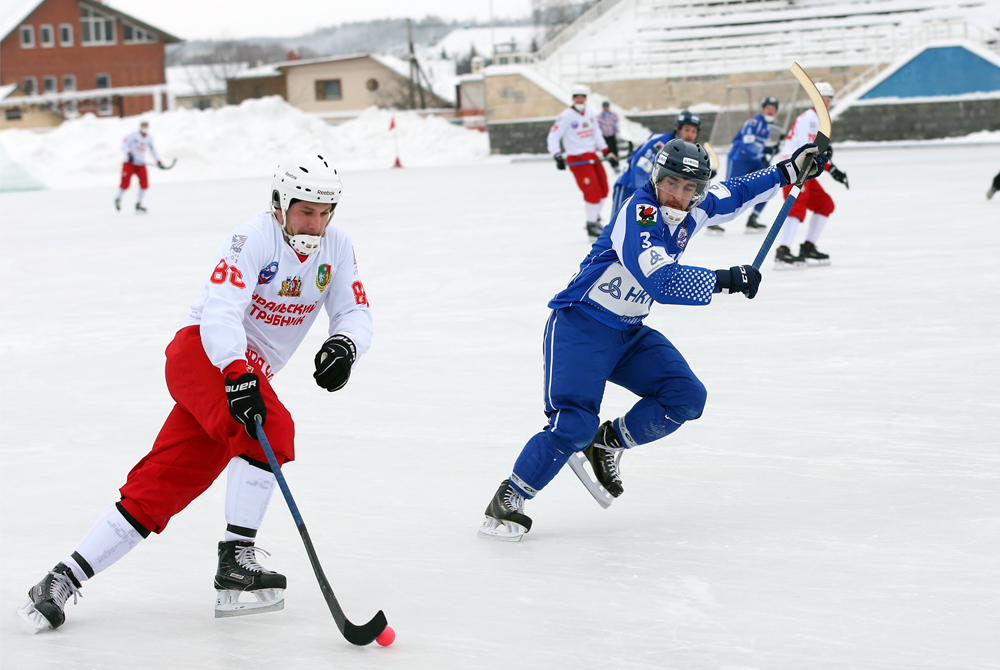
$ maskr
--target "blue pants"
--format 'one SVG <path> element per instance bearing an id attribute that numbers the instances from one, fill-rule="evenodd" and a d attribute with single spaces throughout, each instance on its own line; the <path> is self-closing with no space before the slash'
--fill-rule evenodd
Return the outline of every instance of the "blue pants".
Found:
<path id="1" fill-rule="evenodd" d="M 768 167 L 767 163 L 761 160 L 752 160 L 730 159 L 728 163 L 726 180 L 737 178 Z M 766 205 L 767 201 L 763 201 L 754 206 L 754 210 L 758 215 L 762 212 Z"/>
<path id="2" fill-rule="evenodd" d="M 608 380 L 642 397 L 621 419 L 616 419 L 614 425 L 623 446 L 645 444 L 669 435 L 685 422 L 701 417 L 706 399 L 706 390 L 676 348 L 657 330 L 641 325 L 621 330 L 603 324 L 590 316 L 580 307 L 568 307 L 553 311 L 546 325 L 543 349 L 545 362 L 544 397 L 548 425 L 528 441 L 514 465 L 512 481 L 528 498 L 532 497 L 556 475 L 573 452 L 580 451 L 591 445 L 600 423 L 599 414 L 605 386 Z"/>

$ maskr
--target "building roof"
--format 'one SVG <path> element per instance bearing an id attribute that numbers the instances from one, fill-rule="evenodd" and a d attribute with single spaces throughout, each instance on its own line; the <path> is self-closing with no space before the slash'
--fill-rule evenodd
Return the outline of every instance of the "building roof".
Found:
<path id="1" fill-rule="evenodd" d="M 25 21 L 45 0 L 5 0 L 0 13 L 0 40 L 5 39 Z M 177 43 L 183 40 L 132 16 L 96 0 L 77 0 L 82 4 L 89 6 L 100 13 L 109 15 L 160 36 L 165 43 Z"/>
<path id="2" fill-rule="evenodd" d="M 227 89 L 226 81 L 230 79 L 239 78 L 240 74 L 248 70 L 248 63 L 221 63 L 214 64 L 173 66 L 165 68 L 166 82 L 173 94 L 181 97 L 214 95 L 226 93 Z"/>
<path id="3" fill-rule="evenodd" d="M 6 99 L 9 96 L 16 90 L 18 89 L 18 84 L 9 84 L 7 85 L 0 86 L 0 100 Z"/>

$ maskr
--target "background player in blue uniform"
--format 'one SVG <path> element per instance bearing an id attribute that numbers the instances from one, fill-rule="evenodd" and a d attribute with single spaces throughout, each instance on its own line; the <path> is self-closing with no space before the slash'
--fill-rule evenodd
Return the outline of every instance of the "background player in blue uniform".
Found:
<path id="1" fill-rule="evenodd" d="M 777 194 L 782 186 L 793 182 L 817 148 L 809 144 L 775 167 L 709 187 L 711 172 L 709 155 L 703 147 L 677 138 L 667 143 L 656 155 L 650 180 L 628 199 L 600 236 L 568 286 L 548 303 L 552 310 L 544 333 L 546 427 L 527 442 L 515 463 L 510 478 L 504 480 L 486 510 L 481 536 L 517 541 L 531 528 L 531 519 L 523 513 L 525 500 L 535 496 L 576 452 L 583 452 L 591 463 L 598 480 L 610 496 L 616 497 L 623 492 L 616 453 L 668 436 L 685 422 L 701 417 L 707 392 L 676 348 L 661 333 L 642 324 L 653 302 L 682 305 L 706 305 L 717 292 L 741 293 L 753 299 L 762 275 L 750 264 L 717 271 L 682 265 L 679 261 L 694 235 L 712 222 L 724 222 Z M 608 380 L 633 392 L 641 399 L 623 416 L 600 424 L 600 404 Z M 810 178 L 820 173 L 825 155 L 809 171 Z"/>
<path id="2" fill-rule="evenodd" d="M 777 144 L 768 147 L 767 141 L 771 134 L 771 124 L 777 115 L 779 104 L 777 98 L 769 96 L 763 99 L 761 103 L 762 112 L 746 121 L 733 139 L 728 157 L 727 180 L 736 178 L 767 167 L 774 153 L 777 149 Z M 747 222 L 746 233 L 762 233 L 766 231 L 766 226 L 757 222 L 758 217 L 765 207 L 766 201 L 756 204 Z"/>
<path id="3" fill-rule="evenodd" d="M 699 116 L 685 109 L 678 116 L 675 121 L 675 131 L 666 133 L 654 133 L 637 149 L 630 155 L 626 167 L 614 183 L 611 218 L 613 219 L 624 201 L 636 191 L 648 183 L 655 156 L 664 145 L 677 137 L 691 143 L 695 142 L 700 131 L 702 122 Z"/>

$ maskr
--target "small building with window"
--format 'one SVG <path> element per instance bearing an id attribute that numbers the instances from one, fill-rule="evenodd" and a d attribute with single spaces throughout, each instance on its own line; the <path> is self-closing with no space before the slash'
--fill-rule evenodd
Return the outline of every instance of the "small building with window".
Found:
<path id="1" fill-rule="evenodd" d="M 0 85 L 16 84 L 26 96 L 165 84 L 165 44 L 180 42 L 178 38 L 96 0 L 10 0 L 0 10 Z M 159 107 L 150 94 L 61 102 L 51 108 L 64 116 L 90 111 L 103 115 L 133 115 Z"/>
<path id="2" fill-rule="evenodd" d="M 244 99 L 276 94 L 281 95 L 292 105 L 304 111 L 318 114 L 331 120 L 351 118 L 371 106 L 390 108 L 442 109 L 454 105 L 423 86 L 413 86 L 411 103 L 411 89 L 407 62 L 391 56 L 376 54 L 356 54 L 352 55 L 286 61 L 243 73 L 228 82 L 228 101 L 236 105 Z"/>

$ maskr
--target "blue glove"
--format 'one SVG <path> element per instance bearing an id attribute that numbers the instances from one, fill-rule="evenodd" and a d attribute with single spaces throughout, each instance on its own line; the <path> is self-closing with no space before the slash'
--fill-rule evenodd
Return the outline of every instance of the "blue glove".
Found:
<path id="1" fill-rule="evenodd" d="M 794 152 L 790 158 L 779 162 L 776 166 L 780 174 L 783 186 L 795 184 L 803 172 L 807 170 L 804 177 L 803 182 L 816 177 L 823 172 L 823 168 L 829 160 L 829 154 L 819 154 L 817 145 L 809 143 L 802 146 Z"/>

